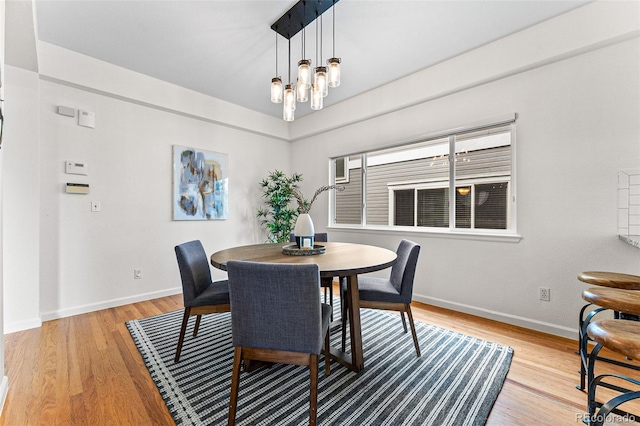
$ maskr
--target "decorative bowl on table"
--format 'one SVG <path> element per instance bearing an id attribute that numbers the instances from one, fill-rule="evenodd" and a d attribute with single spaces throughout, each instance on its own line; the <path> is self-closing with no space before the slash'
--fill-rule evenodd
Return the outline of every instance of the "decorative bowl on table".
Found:
<path id="1" fill-rule="evenodd" d="M 322 245 L 314 244 L 313 248 L 298 248 L 297 244 L 289 244 L 282 247 L 282 253 L 288 255 L 296 255 L 301 256 L 322 254 L 325 253 L 326 248 Z"/>

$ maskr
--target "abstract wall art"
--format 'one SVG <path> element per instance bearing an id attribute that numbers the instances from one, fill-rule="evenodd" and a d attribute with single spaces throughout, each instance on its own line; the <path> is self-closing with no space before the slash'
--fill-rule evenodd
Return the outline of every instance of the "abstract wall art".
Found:
<path id="1" fill-rule="evenodd" d="M 228 215 L 228 154 L 174 145 L 173 150 L 173 167 L 174 171 L 173 188 L 173 220 L 219 220 L 226 219 Z"/>

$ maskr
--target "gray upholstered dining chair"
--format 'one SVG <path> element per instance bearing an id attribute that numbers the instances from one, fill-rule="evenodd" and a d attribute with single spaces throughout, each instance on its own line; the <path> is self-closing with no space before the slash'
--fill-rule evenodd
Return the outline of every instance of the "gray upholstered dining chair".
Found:
<path id="1" fill-rule="evenodd" d="M 407 330 L 404 313 L 408 316 L 416 352 L 418 357 L 421 355 L 410 304 L 411 304 L 415 272 L 420 249 L 420 245 L 408 240 L 402 240 L 396 252 L 398 257 L 392 268 L 389 279 L 376 277 L 363 276 L 358 278 L 359 295 L 361 308 L 367 308 L 399 311 L 405 334 Z M 342 349 L 344 350 L 346 339 L 347 304 L 342 302 Z M 341 282 L 342 300 L 346 302 L 346 282 Z"/>
<path id="2" fill-rule="evenodd" d="M 320 301 L 320 282 L 318 265 L 314 264 L 293 265 L 242 261 L 229 261 L 227 265 L 231 305 L 232 341 L 235 346 L 229 410 L 229 425 L 235 424 L 240 376 L 240 365 L 249 361 L 260 361 L 270 363 L 281 363 L 308 366 L 310 371 L 310 424 L 315 425 L 317 413 L 318 361 L 324 343 L 325 373 L 330 374 L 329 339 L 329 320 L 332 308 Z"/>
<path id="3" fill-rule="evenodd" d="M 184 313 L 174 361 L 178 363 L 189 319 L 192 315 L 197 317 L 194 327 L 193 336 L 197 336 L 202 314 L 229 312 L 230 306 L 228 284 L 227 280 L 213 282 L 207 257 L 203 247 L 199 239 L 175 246 L 175 251 L 182 281 L 184 308 Z"/>

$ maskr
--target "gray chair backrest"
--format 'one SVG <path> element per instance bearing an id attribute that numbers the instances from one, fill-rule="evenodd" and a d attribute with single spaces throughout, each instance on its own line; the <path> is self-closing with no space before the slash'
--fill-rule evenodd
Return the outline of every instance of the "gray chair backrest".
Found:
<path id="1" fill-rule="evenodd" d="M 182 282 L 184 305 L 187 306 L 207 288 L 212 284 L 211 273 L 206 254 L 200 240 L 196 240 L 181 244 L 175 247 L 175 251 L 180 272 Z"/>
<path id="2" fill-rule="evenodd" d="M 328 242 L 328 233 L 315 233 L 314 236 L 314 242 Z M 290 242 L 296 242 L 295 234 L 294 233 L 290 233 Z"/>
<path id="3" fill-rule="evenodd" d="M 415 272 L 420 250 L 420 246 L 416 243 L 408 240 L 403 239 L 400 243 L 397 252 L 397 258 L 391 270 L 390 280 L 395 289 L 399 292 L 404 303 L 410 303 L 412 295 Z"/>
<path id="4" fill-rule="evenodd" d="M 320 354 L 323 344 L 319 267 L 315 264 L 306 264 L 298 265 L 265 263 L 242 261 L 229 261 L 227 265 L 231 310 L 233 346 L 238 346 L 316 354 Z"/>

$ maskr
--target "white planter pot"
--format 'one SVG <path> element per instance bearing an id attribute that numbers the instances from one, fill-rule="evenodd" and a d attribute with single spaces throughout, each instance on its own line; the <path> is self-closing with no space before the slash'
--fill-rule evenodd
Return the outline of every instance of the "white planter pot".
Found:
<path id="1" fill-rule="evenodd" d="M 312 220 L 309 214 L 299 214 L 294 230 L 295 235 L 297 244 L 300 249 L 308 249 L 313 248 L 314 244 L 314 233 L 315 235 L 314 226 Z"/>

